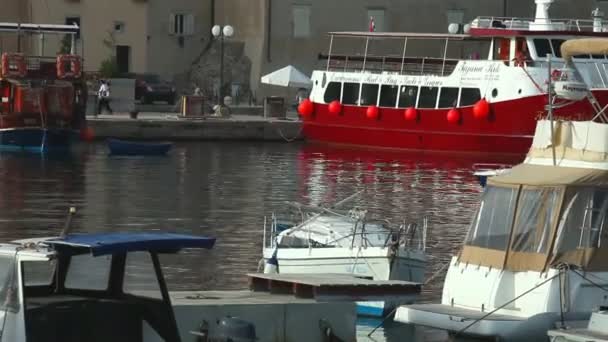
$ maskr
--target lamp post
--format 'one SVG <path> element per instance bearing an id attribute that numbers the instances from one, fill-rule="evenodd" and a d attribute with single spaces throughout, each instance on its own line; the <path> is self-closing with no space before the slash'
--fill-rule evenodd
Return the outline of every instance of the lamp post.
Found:
<path id="1" fill-rule="evenodd" d="M 220 25 L 216 25 L 212 27 L 212 34 L 215 38 L 220 40 L 220 55 L 219 88 L 219 106 L 220 112 L 224 105 L 224 99 L 223 88 L 224 80 L 223 76 L 224 68 L 224 39 L 225 37 L 229 38 L 233 36 L 234 32 L 234 28 L 230 25 L 226 25 L 222 27 Z"/>

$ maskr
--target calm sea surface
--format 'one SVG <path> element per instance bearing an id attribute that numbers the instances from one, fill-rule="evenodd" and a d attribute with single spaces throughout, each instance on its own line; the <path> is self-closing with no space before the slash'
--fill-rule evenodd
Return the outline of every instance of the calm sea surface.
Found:
<path id="1" fill-rule="evenodd" d="M 109 156 L 103 143 L 78 146 L 69 157 L 42 157 L 34 155 L 0 154 L 0 240 L 53 235 L 60 233 L 69 205 L 79 208 L 73 231 L 85 232 L 137 230 L 159 230 L 215 236 L 219 239 L 213 251 L 197 251 L 164 258 L 170 290 L 195 289 L 241 289 L 248 285 L 244 273 L 256 271 L 261 256 L 263 216 L 284 209 L 284 201 L 297 201 L 314 205 L 330 204 L 364 189 L 367 194 L 352 203 L 367 208 L 374 217 L 388 219 L 393 222 L 412 221 L 428 216 L 430 221 L 429 252 L 431 260 L 428 275 L 435 273 L 459 247 L 482 190 L 471 173 L 475 162 L 513 162 L 517 160 L 486 159 L 448 155 L 431 155 L 332 148 L 295 143 L 276 143 L 211 142 L 177 144 L 168 157 L 129 158 Z M 442 334 L 391 323 L 387 329 L 381 329 L 372 336 L 377 341 L 433 340 Z M 443 279 L 439 277 L 424 288 L 422 301 L 439 301 Z M 361 341 L 378 321 L 360 320 Z"/>

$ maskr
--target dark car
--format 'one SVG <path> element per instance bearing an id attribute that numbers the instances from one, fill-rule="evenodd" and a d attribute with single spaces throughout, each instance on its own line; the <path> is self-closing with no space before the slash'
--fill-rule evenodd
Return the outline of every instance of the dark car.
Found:
<path id="1" fill-rule="evenodd" d="M 150 104 L 155 101 L 164 101 L 171 105 L 175 104 L 176 98 L 176 91 L 175 87 L 172 83 L 162 80 L 158 74 L 142 74 L 140 75 L 136 75 L 135 90 L 135 98 L 141 102 L 141 103 Z"/>

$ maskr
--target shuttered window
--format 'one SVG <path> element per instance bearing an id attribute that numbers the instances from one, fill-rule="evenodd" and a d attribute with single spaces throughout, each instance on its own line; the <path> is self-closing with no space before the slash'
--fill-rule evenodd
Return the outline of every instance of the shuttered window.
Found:
<path id="1" fill-rule="evenodd" d="M 194 35 L 194 14 L 181 14 L 171 13 L 169 20 L 169 34 L 173 35 L 184 36 Z"/>

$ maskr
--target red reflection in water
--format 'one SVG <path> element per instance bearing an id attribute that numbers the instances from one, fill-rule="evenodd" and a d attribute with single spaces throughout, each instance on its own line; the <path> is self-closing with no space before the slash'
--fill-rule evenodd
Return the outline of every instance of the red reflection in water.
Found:
<path id="1" fill-rule="evenodd" d="M 310 191 L 316 191 L 315 187 L 323 188 L 323 197 L 322 202 L 331 202 L 337 199 L 335 195 L 339 182 L 367 189 L 373 188 L 381 184 L 411 181 L 417 186 L 423 186 L 429 189 L 439 186 L 446 188 L 455 183 L 461 184 L 468 182 L 477 186 L 477 181 L 473 174 L 474 170 L 480 168 L 495 168 L 511 166 L 522 161 L 524 156 L 510 155 L 469 154 L 389 151 L 341 147 L 313 144 L 303 145 L 297 156 L 297 168 L 300 179 L 299 197 L 303 199 L 310 197 Z M 480 191 L 476 188 L 459 187 L 460 192 Z M 413 185 L 406 182 L 402 186 L 407 187 Z M 440 181 L 441 185 L 431 184 Z"/>

